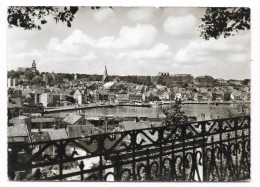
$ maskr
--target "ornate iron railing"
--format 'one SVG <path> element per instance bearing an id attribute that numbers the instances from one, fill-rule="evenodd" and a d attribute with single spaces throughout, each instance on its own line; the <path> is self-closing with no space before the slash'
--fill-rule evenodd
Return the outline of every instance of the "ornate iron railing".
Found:
<path id="1" fill-rule="evenodd" d="M 8 144 L 8 169 L 10 180 L 70 180 L 113 181 L 244 181 L 250 179 L 250 116 L 230 118 L 195 122 L 167 127 L 154 127 L 143 129 L 94 135 L 89 137 L 37 142 L 33 143 L 13 144 Z M 91 159 L 97 162 L 91 165 Z"/>

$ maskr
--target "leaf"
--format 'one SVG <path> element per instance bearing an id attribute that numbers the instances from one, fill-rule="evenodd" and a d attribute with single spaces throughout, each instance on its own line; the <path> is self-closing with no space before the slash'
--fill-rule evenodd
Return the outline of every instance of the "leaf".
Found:
<path id="1" fill-rule="evenodd" d="M 72 6 L 71 5 L 70 10 L 73 15 L 78 11 L 78 7 L 74 6 Z"/>
<path id="2" fill-rule="evenodd" d="M 67 21 L 67 26 L 70 27 L 71 27 L 71 25 L 70 21 Z"/>
<path id="3" fill-rule="evenodd" d="M 48 22 L 46 20 L 42 20 L 41 23 L 42 24 L 44 24 Z"/>

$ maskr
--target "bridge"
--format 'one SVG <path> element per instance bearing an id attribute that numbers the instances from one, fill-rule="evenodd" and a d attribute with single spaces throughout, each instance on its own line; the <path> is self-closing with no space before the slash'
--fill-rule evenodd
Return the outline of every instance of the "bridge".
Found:
<path id="1" fill-rule="evenodd" d="M 246 181 L 250 180 L 250 115 L 230 118 L 192 122 L 180 125 L 156 127 L 151 126 L 150 128 L 118 132 L 112 132 L 84 137 L 58 140 L 52 141 L 44 141 L 21 143 L 8 143 L 8 175 L 10 180 L 50 180 L 59 181 L 70 180 L 93 181 L 205 181 Z"/>

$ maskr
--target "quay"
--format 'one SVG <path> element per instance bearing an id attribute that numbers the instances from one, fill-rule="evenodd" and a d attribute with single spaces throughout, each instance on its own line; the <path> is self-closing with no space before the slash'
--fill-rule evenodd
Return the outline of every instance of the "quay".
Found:
<path id="1" fill-rule="evenodd" d="M 75 110 L 88 109 L 95 108 L 110 107 L 115 107 L 118 105 L 114 105 L 110 104 L 108 105 L 96 104 L 88 104 L 88 105 L 72 106 L 68 106 L 56 107 L 52 107 L 44 108 L 44 113 L 50 113 L 54 112 L 69 111 Z"/>

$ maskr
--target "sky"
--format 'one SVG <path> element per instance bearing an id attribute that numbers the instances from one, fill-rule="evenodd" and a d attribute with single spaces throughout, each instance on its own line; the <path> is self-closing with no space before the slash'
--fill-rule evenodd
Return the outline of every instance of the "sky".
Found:
<path id="1" fill-rule="evenodd" d="M 103 74 L 105 64 L 109 75 L 156 75 L 160 72 L 168 72 L 171 74 L 192 74 L 193 76 L 210 75 L 215 78 L 234 79 L 241 79 L 250 78 L 250 40 L 251 36 L 250 31 L 240 31 L 234 36 L 227 38 L 211 39 L 207 41 L 200 37 L 199 26 L 202 18 L 205 12 L 205 8 L 198 8 L 170 7 L 163 8 L 143 7 L 132 7 L 128 8 L 117 7 L 109 8 L 103 7 L 97 10 L 93 10 L 89 7 L 80 7 L 70 28 L 64 23 L 60 23 L 56 24 L 52 17 L 48 17 L 48 23 L 42 26 L 42 30 L 25 30 L 13 27 L 8 29 L 7 47 L 8 53 L 8 70 L 16 69 L 19 67 L 31 67 L 33 60 L 36 60 L 37 68 L 40 72 L 56 72 L 90 74 Z"/>

